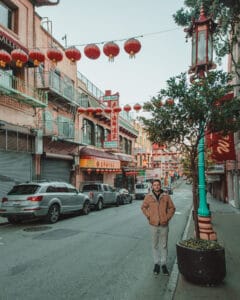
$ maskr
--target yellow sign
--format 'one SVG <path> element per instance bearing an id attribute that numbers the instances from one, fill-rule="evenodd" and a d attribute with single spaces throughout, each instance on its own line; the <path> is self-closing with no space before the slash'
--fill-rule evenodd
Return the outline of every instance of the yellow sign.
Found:
<path id="1" fill-rule="evenodd" d="M 90 157 L 86 158 L 81 158 L 80 161 L 80 167 L 83 168 L 88 168 L 105 169 L 120 169 L 120 161 L 118 160 L 105 159 L 97 157 Z"/>

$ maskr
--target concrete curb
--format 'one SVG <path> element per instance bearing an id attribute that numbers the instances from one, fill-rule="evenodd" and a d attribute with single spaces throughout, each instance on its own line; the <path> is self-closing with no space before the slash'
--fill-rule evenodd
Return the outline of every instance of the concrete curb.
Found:
<path id="1" fill-rule="evenodd" d="M 175 260 L 170 276 L 167 287 L 166 291 L 163 298 L 165 300 L 172 300 L 174 297 L 175 292 L 179 275 L 177 260 L 177 256 L 175 259 Z M 191 207 L 187 223 L 182 237 L 182 240 L 186 239 L 188 234 L 189 229 L 192 217 L 192 209 Z"/>

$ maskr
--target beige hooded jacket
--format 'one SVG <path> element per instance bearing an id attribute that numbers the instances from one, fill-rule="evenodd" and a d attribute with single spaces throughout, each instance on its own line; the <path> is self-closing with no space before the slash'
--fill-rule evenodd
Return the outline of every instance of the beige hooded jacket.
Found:
<path id="1" fill-rule="evenodd" d="M 167 225 L 170 219 L 171 219 L 175 212 L 175 207 L 171 198 L 168 194 L 164 193 L 161 193 L 159 201 L 156 199 L 155 195 L 151 192 L 145 196 L 143 203 L 141 207 L 142 210 L 144 215 L 148 218 L 149 222 L 149 224 L 156 226 L 163 225 Z"/>

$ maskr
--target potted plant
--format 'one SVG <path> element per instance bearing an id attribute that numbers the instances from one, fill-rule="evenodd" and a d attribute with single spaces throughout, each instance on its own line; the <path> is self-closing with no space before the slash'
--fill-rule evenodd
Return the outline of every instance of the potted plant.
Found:
<path id="1" fill-rule="evenodd" d="M 218 242 L 209 240 L 203 240 L 191 238 L 190 239 L 181 241 L 176 245 L 178 266 L 180 273 L 189 281 L 197 284 L 206 285 L 215 285 L 221 283 L 225 277 L 226 273 L 225 250 Z"/>

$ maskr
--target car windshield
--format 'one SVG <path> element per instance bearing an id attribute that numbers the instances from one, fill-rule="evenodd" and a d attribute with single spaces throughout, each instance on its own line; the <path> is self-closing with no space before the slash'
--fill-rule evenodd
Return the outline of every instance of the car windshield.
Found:
<path id="1" fill-rule="evenodd" d="M 16 185 L 18 186 L 14 186 L 9 192 L 8 195 L 22 195 L 33 194 L 37 191 L 40 186 L 38 185 Z"/>
<path id="2" fill-rule="evenodd" d="M 84 185 L 82 189 L 83 193 L 85 191 L 98 191 L 98 185 L 94 184 L 90 184 L 88 185 Z"/>

